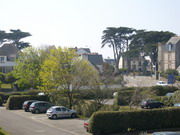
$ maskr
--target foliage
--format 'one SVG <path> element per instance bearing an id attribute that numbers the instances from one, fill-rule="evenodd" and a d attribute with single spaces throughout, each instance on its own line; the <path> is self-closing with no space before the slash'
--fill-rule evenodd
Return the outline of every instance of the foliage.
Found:
<path id="1" fill-rule="evenodd" d="M 150 88 L 153 92 L 154 90 L 154 93 L 158 96 L 163 96 L 168 93 L 170 92 L 174 92 L 178 90 L 178 88 L 173 86 L 165 86 L 167 87 L 159 86 L 153 86 Z"/>
<path id="2" fill-rule="evenodd" d="M 160 101 L 161 101 L 167 105 L 171 105 L 172 103 L 170 99 L 160 97 L 158 96 L 163 96 L 168 93 L 170 92 L 174 92 L 178 90 L 178 88 L 177 87 L 169 86 L 165 87 L 161 86 L 154 86 L 152 87 L 141 87 L 143 88 L 137 87 L 132 87 L 119 89 L 118 92 L 117 96 L 115 98 L 114 104 L 119 105 L 133 105 L 138 106 L 139 104 L 142 100 L 151 99 L 156 99 Z"/>
<path id="3" fill-rule="evenodd" d="M 10 32 L 11 33 L 8 33 L 4 31 L 0 31 L 0 44 L 2 44 L 8 41 L 16 45 L 17 48 L 21 50 L 22 49 L 30 46 L 31 45 L 27 42 L 19 41 L 22 39 L 30 36 L 32 35 L 28 32 L 23 32 L 20 30 L 19 29 L 15 30 L 11 29 Z"/>
<path id="4" fill-rule="evenodd" d="M 33 48 L 30 47 L 23 50 L 20 54 L 16 62 L 17 63 L 15 67 L 14 68 L 14 72 L 13 70 L 14 75 L 18 80 L 16 82 L 17 86 L 18 84 L 19 89 L 36 88 L 41 84 L 41 81 L 39 77 L 39 73 L 41 65 L 41 56 L 39 55 L 39 51 L 37 49 Z"/>
<path id="5" fill-rule="evenodd" d="M 172 97 L 173 104 L 174 103 L 180 103 L 180 90 L 179 90 L 177 91 L 176 91 Z"/>
<path id="6" fill-rule="evenodd" d="M 47 59 L 45 59 L 41 67 L 41 69 L 40 76 L 42 81 L 42 85 L 41 89 L 42 89 L 47 92 L 55 91 L 59 91 L 58 93 L 62 95 L 68 99 L 69 107 L 71 108 L 73 104 L 73 95 L 74 95 L 73 91 L 80 89 L 83 86 L 93 87 L 97 85 L 99 81 L 99 77 L 98 73 L 87 61 L 79 59 L 73 50 L 60 48 L 56 48 L 58 49 L 52 49 L 48 55 L 47 54 Z"/>
<path id="7" fill-rule="evenodd" d="M 106 105 L 106 104 L 99 106 L 96 102 L 90 101 L 85 101 L 81 100 L 78 104 L 73 107 L 73 109 L 77 111 L 78 115 L 80 115 L 86 117 L 90 117 L 94 112 L 101 111 L 119 111 L 120 109 L 120 107 L 116 105 Z"/>
<path id="8" fill-rule="evenodd" d="M 103 48 L 106 44 L 108 47 L 112 47 L 114 55 L 115 63 L 116 63 L 115 68 L 115 73 L 116 73 L 120 72 L 118 71 L 119 67 L 119 62 L 120 58 L 124 55 L 125 51 L 129 49 L 129 40 L 130 40 L 132 35 L 135 30 L 131 28 L 125 27 L 117 27 L 119 28 L 112 27 L 108 27 L 107 29 L 103 31 L 102 42 L 102 46 Z"/>
<path id="9" fill-rule="evenodd" d="M 23 95 L 13 95 L 15 96 L 10 96 L 8 99 L 6 106 L 7 109 L 11 110 L 18 109 L 22 109 L 22 104 L 25 102 L 23 101 L 30 100 L 34 100 L 45 101 L 49 101 L 48 97 L 46 96 L 37 96 Z"/>
<path id="10" fill-rule="evenodd" d="M 168 75 L 171 74 L 177 76 L 179 74 L 177 70 L 172 69 L 168 69 L 164 72 Z"/>
<path id="11" fill-rule="evenodd" d="M 41 91 L 37 90 L 28 90 L 30 91 L 22 92 L 16 92 L 8 93 L 0 92 L 0 97 L 2 98 L 3 102 L 3 103 L 7 103 L 6 102 L 10 96 L 15 95 L 33 95 L 31 96 L 35 95 L 33 96 L 37 95 L 39 95 L 37 94 Z"/>
<path id="12" fill-rule="evenodd" d="M 3 100 L 0 96 L 0 106 L 2 106 L 3 102 Z"/>
<path id="13" fill-rule="evenodd" d="M 151 59 L 153 64 L 156 65 L 157 61 L 157 45 L 160 43 L 164 43 L 168 41 L 171 37 L 175 35 L 176 34 L 167 31 L 163 32 L 165 31 L 151 31 L 139 30 L 138 29 L 137 34 L 133 35 L 131 44 L 130 45 L 130 50 L 139 50 L 139 55 L 141 52 L 146 54 L 144 55 L 146 56 L 150 56 Z"/>
<path id="14" fill-rule="evenodd" d="M 179 81 L 180 81 L 180 76 L 176 76 L 176 80 Z"/>
<path id="15" fill-rule="evenodd" d="M 137 131 L 144 131 L 158 129 L 174 128 L 178 128 L 180 124 L 180 115 L 179 117 L 180 109 L 178 108 L 170 108 L 168 109 L 163 109 L 143 110 L 139 111 L 123 112 L 97 112 L 93 114 L 90 120 L 90 132 L 92 132 L 94 134 L 109 134 L 122 132 L 126 132 L 130 130 Z"/>
<path id="16" fill-rule="evenodd" d="M 0 129 L 0 135 L 10 135 L 8 133 L 1 128 Z"/>

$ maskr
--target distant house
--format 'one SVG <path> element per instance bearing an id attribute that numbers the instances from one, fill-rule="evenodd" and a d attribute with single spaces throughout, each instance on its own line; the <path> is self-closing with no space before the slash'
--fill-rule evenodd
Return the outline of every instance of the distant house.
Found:
<path id="1" fill-rule="evenodd" d="M 159 44 L 158 47 L 158 66 L 160 71 L 163 72 L 161 71 L 166 71 L 168 69 L 178 69 L 178 68 L 180 65 L 180 36 L 177 36 L 170 38 L 168 42 L 165 44 Z"/>
<path id="2" fill-rule="evenodd" d="M 136 57 L 128 59 L 124 58 L 123 61 L 123 68 L 128 69 L 128 71 L 137 71 L 142 72 L 143 70 L 143 72 L 147 70 L 147 67 L 148 63 L 144 56 L 138 56 L 140 57 Z"/>
<path id="3" fill-rule="evenodd" d="M 89 61 L 90 64 L 94 67 L 96 68 L 94 69 L 96 69 L 100 72 L 104 71 L 103 70 L 103 59 L 102 55 L 101 55 L 97 53 L 92 53 L 89 48 L 80 48 L 74 47 L 76 48 L 70 48 L 71 50 L 75 50 L 77 54 L 78 54 L 80 58 L 85 60 Z"/>
<path id="4" fill-rule="evenodd" d="M 86 53 L 84 54 L 83 54 L 80 56 L 81 58 L 86 60 L 90 62 L 95 68 L 101 72 L 103 71 L 103 60 L 102 55 L 101 55 L 97 53 Z"/>
<path id="5" fill-rule="evenodd" d="M 19 50 L 18 49 L 14 44 L 5 44 L 1 46 L 0 49 L 0 72 L 6 73 L 12 71 L 14 66 L 15 66 L 15 60 L 17 56 Z"/>
<path id="6" fill-rule="evenodd" d="M 87 54 L 87 53 L 91 53 L 90 49 L 88 48 L 77 48 L 76 51 L 78 55 Z"/>
<path id="7" fill-rule="evenodd" d="M 110 65 L 115 66 L 115 60 L 113 59 L 104 59 L 104 62 L 109 64 Z"/>

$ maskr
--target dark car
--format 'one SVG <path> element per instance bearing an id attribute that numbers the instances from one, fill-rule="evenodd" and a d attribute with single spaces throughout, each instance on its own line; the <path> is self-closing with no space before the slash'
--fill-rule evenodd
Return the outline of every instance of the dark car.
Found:
<path id="1" fill-rule="evenodd" d="M 32 103 L 38 101 L 36 100 L 27 100 L 29 101 L 25 101 L 23 104 L 23 107 L 22 107 L 25 112 L 28 112 L 29 110 L 29 108 Z"/>
<path id="2" fill-rule="evenodd" d="M 158 101 L 152 100 L 144 100 L 146 101 L 142 101 L 141 106 L 141 108 L 146 108 L 150 109 L 155 108 L 160 108 L 164 106 L 164 104 Z"/>
<path id="3" fill-rule="evenodd" d="M 54 105 L 50 103 L 45 101 L 36 101 L 38 102 L 33 102 L 30 106 L 29 110 L 33 113 L 44 113 L 52 106 Z"/>

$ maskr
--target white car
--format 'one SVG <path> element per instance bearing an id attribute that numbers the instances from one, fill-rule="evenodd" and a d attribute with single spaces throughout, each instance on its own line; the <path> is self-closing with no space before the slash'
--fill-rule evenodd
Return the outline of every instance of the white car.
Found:
<path id="1" fill-rule="evenodd" d="M 164 81 L 159 81 L 155 84 L 158 86 L 168 86 L 168 84 Z"/>
<path id="2" fill-rule="evenodd" d="M 48 109 L 46 113 L 48 117 L 48 118 L 53 119 L 61 118 L 65 117 L 69 117 L 74 118 L 76 117 L 77 112 L 74 110 L 69 109 L 63 106 L 52 106 L 52 107 Z"/>

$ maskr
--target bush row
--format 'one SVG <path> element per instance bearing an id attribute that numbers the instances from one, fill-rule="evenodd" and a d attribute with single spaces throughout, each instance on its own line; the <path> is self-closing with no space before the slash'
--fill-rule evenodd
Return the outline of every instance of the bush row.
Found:
<path id="1" fill-rule="evenodd" d="M 90 120 L 90 132 L 92 132 L 94 134 L 109 134 L 113 133 L 126 132 L 130 130 L 137 131 L 142 131 L 158 129 L 175 128 L 179 128 L 180 122 L 180 109 L 176 108 L 171 108 L 169 109 L 165 109 L 145 110 L 138 111 L 124 112 L 97 112 L 93 114 Z"/>
<path id="2" fill-rule="evenodd" d="M 93 101 L 85 101 L 87 102 L 81 101 L 83 102 L 78 102 L 80 103 L 76 105 L 72 108 L 77 111 L 78 115 L 80 115 L 84 117 L 90 117 L 94 112 L 99 111 L 118 111 L 120 108 L 120 106 L 114 105 L 101 105 L 101 106 L 95 102 Z"/>
<path id="3" fill-rule="evenodd" d="M 12 110 L 17 109 L 22 109 L 22 105 L 24 101 L 29 100 L 34 100 L 45 101 L 49 101 L 49 100 L 48 96 L 39 96 L 25 95 L 13 95 L 15 96 L 10 96 L 8 99 L 7 103 L 6 104 L 6 109 Z"/>
<path id="4" fill-rule="evenodd" d="M 16 95 L 36 95 L 41 91 L 37 90 L 29 90 L 31 91 L 21 92 L 16 92 L 8 93 L 0 92 L 0 98 L 2 98 L 3 103 L 7 103 L 6 102 L 9 97 L 9 96 Z"/>
<path id="5" fill-rule="evenodd" d="M 147 99 L 152 99 L 157 98 L 158 100 L 165 101 L 165 102 L 169 100 L 169 99 L 166 98 L 168 97 L 162 98 L 162 96 L 163 96 L 167 93 L 172 92 L 174 92 L 178 90 L 178 88 L 177 87 L 169 86 L 165 87 L 161 86 L 154 86 L 152 87 L 146 87 L 138 88 L 140 87 L 133 88 L 133 86 L 130 90 L 130 88 L 125 88 L 118 90 L 118 93 L 116 97 L 115 98 L 115 104 L 118 105 L 128 105 L 134 100 L 139 100 L 141 101 Z M 160 95 L 161 97 L 159 97 Z"/>

